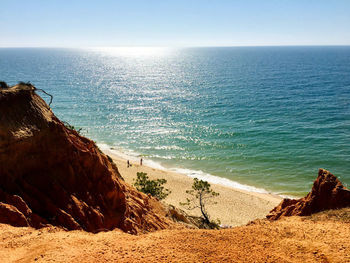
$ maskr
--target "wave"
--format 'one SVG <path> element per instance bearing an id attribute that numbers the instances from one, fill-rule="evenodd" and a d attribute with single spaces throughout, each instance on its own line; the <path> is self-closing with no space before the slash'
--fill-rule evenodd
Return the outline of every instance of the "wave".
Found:
<path id="1" fill-rule="evenodd" d="M 187 176 L 193 178 L 198 178 L 198 179 L 207 181 L 207 182 L 219 185 L 223 185 L 224 186 L 247 191 L 251 192 L 264 193 L 266 194 L 270 193 L 265 189 L 259 188 L 252 186 L 239 183 L 226 178 L 215 176 L 204 172 L 200 170 L 195 170 L 180 168 L 170 168 L 167 170 L 171 171 L 186 175 Z"/>
<path id="2" fill-rule="evenodd" d="M 195 170 L 183 168 L 176 168 L 172 167 L 168 168 L 165 167 L 161 164 L 157 162 L 150 159 L 144 159 L 144 155 L 141 154 L 134 151 L 117 148 L 117 149 L 106 144 L 98 143 L 99 148 L 107 154 L 109 153 L 118 157 L 131 161 L 138 162 L 142 156 L 143 160 L 143 163 L 147 166 L 157 169 L 165 171 L 174 172 L 185 175 L 191 178 L 196 178 L 207 181 L 210 183 L 247 191 L 252 192 L 269 194 L 270 192 L 262 188 L 259 188 L 252 186 L 239 183 L 226 178 L 215 176 L 204 172 L 200 170 Z"/>

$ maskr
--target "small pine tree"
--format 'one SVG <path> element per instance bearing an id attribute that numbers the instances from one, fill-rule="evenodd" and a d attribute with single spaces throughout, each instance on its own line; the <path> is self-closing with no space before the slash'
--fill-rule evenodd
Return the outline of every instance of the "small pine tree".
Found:
<path id="1" fill-rule="evenodd" d="M 148 194 L 150 194 L 155 197 L 156 197 L 161 200 L 168 196 L 171 192 L 169 189 L 165 189 L 163 185 L 168 181 L 166 179 L 162 179 L 150 180 L 146 173 L 142 172 L 137 172 L 137 178 L 134 184 L 134 185 L 138 191 Z"/>
<path id="2" fill-rule="evenodd" d="M 214 204 L 218 203 L 214 201 L 211 199 L 219 195 L 219 193 L 214 192 L 211 188 L 210 184 L 206 181 L 200 180 L 198 178 L 194 178 L 194 181 L 191 190 L 186 190 L 186 193 L 190 195 L 191 196 L 190 198 L 186 198 L 186 202 L 182 203 L 180 201 L 180 205 L 184 205 L 187 209 L 192 210 L 198 208 L 200 209 L 203 218 L 203 222 L 208 225 L 215 224 L 215 222 L 211 222 L 206 207 L 207 204 Z"/>

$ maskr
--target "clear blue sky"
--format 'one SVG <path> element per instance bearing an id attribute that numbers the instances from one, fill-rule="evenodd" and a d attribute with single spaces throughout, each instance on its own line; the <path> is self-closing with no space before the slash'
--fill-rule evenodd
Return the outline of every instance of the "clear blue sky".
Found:
<path id="1" fill-rule="evenodd" d="M 75 47 L 82 46 L 231 46 L 254 45 L 350 45 L 350 0 L 207 0 L 143 0 L 125 0 L 121 1 L 103 0 L 0 0 L 0 46 L 4 47 L 19 46 L 69 46 Z"/>

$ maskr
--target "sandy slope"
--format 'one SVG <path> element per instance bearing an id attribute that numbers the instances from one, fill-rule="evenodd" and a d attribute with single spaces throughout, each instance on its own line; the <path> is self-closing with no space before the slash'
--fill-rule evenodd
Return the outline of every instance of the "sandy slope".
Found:
<path id="1" fill-rule="evenodd" d="M 264 218 L 269 211 L 279 204 L 282 199 L 281 197 L 275 195 L 250 192 L 219 185 L 212 184 L 212 188 L 221 195 L 216 198 L 217 204 L 208 206 L 208 211 L 212 219 L 220 219 L 222 224 L 233 226 L 243 225 L 257 218 Z M 193 179 L 181 174 L 152 168 L 144 165 L 140 167 L 139 163 L 132 162 L 132 167 L 127 168 L 126 161 L 118 156 L 107 150 L 104 150 L 105 153 L 112 157 L 117 166 L 120 173 L 128 184 L 132 184 L 137 172 L 146 172 L 151 179 L 162 178 L 168 179 L 165 187 L 170 189 L 172 192 L 164 201 L 177 207 L 184 208 L 179 206 L 179 202 L 185 202 L 187 194 L 184 192 L 192 187 Z M 193 215 L 200 215 L 199 211 L 187 211 L 186 212 Z"/>
<path id="2" fill-rule="evenodd" d="M 30 228 L 17 228 L 6 225 L 0 225 L 0 256 L 1 262 L 140 262 L 343 262 L 350 262 L 350 223 L 325 219 L 315 219 L 292 217 L 272 222 L 265 220 L 260 220 L 247 226 L 243 226 L 224 230 L 165 230 L 138 236 L 129 235 L 118 230 L 114 231 L 95 234 L 79 231 L 66 232 L 57 228 L 48 228 L 37 230 Z"/>

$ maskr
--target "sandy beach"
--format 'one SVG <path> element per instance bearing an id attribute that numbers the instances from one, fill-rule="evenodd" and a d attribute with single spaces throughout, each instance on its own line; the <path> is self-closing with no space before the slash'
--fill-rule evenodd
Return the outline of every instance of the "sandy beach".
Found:
<path id="1" fill-rule="evenodd" d="M 257 218 L 264 218 L 272 208 L 274 208 L 282 199 L 280 196 L 269 194 L 250 192 L 234 188 L 215 184 L 211 184 L 213 190 L 221 195 L 215 198 L 218 204 L 212 205 L 208 205 L 208 212 L 212 220 L 219 219 L 222 225 L 235 226 L 243 225 Z M 111 157 L 116 164 L 120 173 L 127 183 L 132 184 L 136 178 L 137 172 L 146 172 L 150 179 L 163 178 L 167 180 L 165 187 L 172 191 L 164 200 L 165 203 L 171 204 L 184 210 L 191 215 L 200 215 L 200 210 L 187 210 L 178 203 L 185 202 L 187 197 L 186 190 L 191 189 L 193 179 L 183 174 L 153 168 L 144 164 L 141 167 L 139 162 L 131 161 L 132 166 L 128 168 L 127 165 L 127 160 L 106 149 L 102 150 Z"/>

